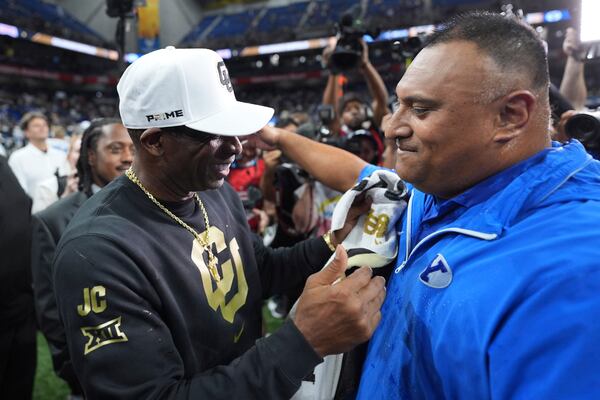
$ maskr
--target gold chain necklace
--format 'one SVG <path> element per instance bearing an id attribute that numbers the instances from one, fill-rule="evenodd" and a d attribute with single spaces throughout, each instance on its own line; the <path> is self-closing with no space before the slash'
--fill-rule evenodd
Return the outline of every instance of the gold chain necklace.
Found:
<path id="1" fill-rule="evenodd" d="M 154 204 L 155 204 L 164 212 L 193 235 L 197 241 L 208 254 L 208 269 L 213 279 L 218 283 L 221 279 L 216 266 L 218 261 L 212 252 L 210 243 L 209 232 L 210 227 L 207 212 L 200 198 L 197 193 L 194 193 L 195 198 L 202 212 L 206 228 L 205 237 L 203 237 L 195 230 L 170 211 L 153 196 L 143 185 L 130 167 L 126 172 L 126 176 L 141 189 Z"/>

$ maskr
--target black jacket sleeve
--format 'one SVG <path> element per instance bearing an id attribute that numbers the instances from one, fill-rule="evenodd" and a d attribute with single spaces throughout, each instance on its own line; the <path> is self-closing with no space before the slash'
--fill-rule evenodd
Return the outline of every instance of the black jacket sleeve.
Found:
<path id="1" fill-rule="evenodd" d="M 221 365 L 187 377 L 183 362 L 168 323 L 169 315 L 161 315 L 161 300 L 147 278 L 132 259 L 114 243 L 102 237 L 87 235 L 63 244 L 54 262 L 54 274 L 55 290 L 60 316 L 64 325 L 71 358 L 87 398 L 150 399 L 289 399 L 299 387 L 302 379 L 322 361 L 291 321 L 286 322 L 282 328 L 270 336 L 257 341 L 255 345 L 228 365 Z M 86 306 L 86 291 L 90 300 Z M 94 297 L 93 292 L 102 294 Z"/>
<path id="2" fill-rule="evenodd" d="M 274 249 L 265 246 L 259 236 L 251 232 L 247 224 L 244 228 L 246 235 L 252 236 L 255 257 L 261 280 L 264 299 L 276 294 L 298 294 L 303 287 L 308 276 L 320 270 L 326 263 L 333 253 L 321 237 L 305 240 L 291 247 Z M 242 204 L 237 193 L 228 185 L 224 185 L 222 191 L 224 198 L 224 202 L 230 205 L 229 209 L 233 214 L 236 220 L 245 221 L 246 219 Z"/>
<path id="3" fill-rule="evenodd" d="M 36 214 L 32 216 L 32 272 L 36 314 L 39 327 L 46 339 L 49 347 L 55 372 L 68 383 L 71 388 L 78 388 L 79 384 L 73 370 L 68 351 L 64 329 L 59 319 L 52 281 L 52 263 L 58 239 L 52 232 L 43 217 Z"/>
<path id="4" fill-rule="evenodd" d="M 253 242 L 255 255 L 261 278 L 263 290 L 263 299 L 276 294 L 286 294 L 297 291 L 298 286 L 303 287 L 308 276 L 320 270 L 326 263 L 333 253 L 326 244 L 322 237 L 308 239 L 298 243 L 291 247 L 274 249 L 263 245 L 262 241 L 256 234 Z"/>
<path id="5" fill-rule="evenodd" d="M 31 200 L 24 191 L 18 181 L 4 157 L 0 156 L 0 332 L 7 330 L 13 330 L 33 317 L 33 296 L 31 286 L 30 261 L 31 229 Z"/>

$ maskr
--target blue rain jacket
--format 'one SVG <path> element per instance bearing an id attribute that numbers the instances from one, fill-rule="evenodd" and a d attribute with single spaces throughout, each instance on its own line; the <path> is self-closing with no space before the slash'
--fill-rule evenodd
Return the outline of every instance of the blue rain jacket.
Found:
<path id="1" fill-rule="evenodd" d="M 358 399 L 577 399 L 600 398 L 600 162 L 592 160 L 579 142 L 573 141 L 563 147 L 558 144 L 476 185 L 464 194 L 444 202 L 414 189 L 407 210 L 397 227 L 400 241 L 397 268 L 390 278 L 380 324 L 371 340 L 359 387 Z M 369 166 L 362 171 L 361 178 L 370 174 L 377 167 Z"/>

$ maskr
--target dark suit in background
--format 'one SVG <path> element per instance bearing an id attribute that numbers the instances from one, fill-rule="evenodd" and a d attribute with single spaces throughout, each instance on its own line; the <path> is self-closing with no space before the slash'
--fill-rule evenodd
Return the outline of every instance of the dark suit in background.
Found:
<path id="1" fill-rule="evenodd" d="M 78 395 L 82 393 L 81 388 L 72 367 L 68 350 L 63 326 L 60 322 L 54 294 L 52 274 L 52 262 L 57 244 L 62 234 L 70 221 L 80 207 L 89 198 L 82 192 L 76 192 L 56 202 L 33 216 L 32 272 L 33 276 L 36 312 L 39 326 L 47 340 L 52 358 L 55 372 L 70 385 L 72 394 Z"/>
<path id="2" fill-rule="evenodd" d="M 9 167 L 5 158 L 0 156 L 0 399 L 31 399 L 36 365 L 36 330 L 30 267 L 31 247 L 31 200 L 24 191 Z"/>

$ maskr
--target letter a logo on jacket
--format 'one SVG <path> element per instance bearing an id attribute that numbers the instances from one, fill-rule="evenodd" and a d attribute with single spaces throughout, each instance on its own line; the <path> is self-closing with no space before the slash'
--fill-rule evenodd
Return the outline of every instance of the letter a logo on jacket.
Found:
<path id="1" fill-rule="evenodd" d="M 452 280 L 452 271 L 446 260 L 441 253 L 436 255 L 435 259 L 419 274 L 419 280 L 426 285 L 431 287 L 440 289 L 449 286 Z"/>

